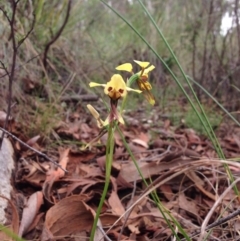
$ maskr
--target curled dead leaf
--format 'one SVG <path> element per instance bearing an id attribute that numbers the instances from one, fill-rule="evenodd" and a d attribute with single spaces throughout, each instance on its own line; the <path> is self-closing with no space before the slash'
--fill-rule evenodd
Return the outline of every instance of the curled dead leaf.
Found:
<path id="1" fill-rule="evenodd" d="M 21 238 L 23 234 L 24 236 L 25 230 L 26 232 L 32 223 L 41 206 L 43 203 L 43 195 L 41 191 L 40 191 L 33 193 L 29 198 L 26 205 L 23 211 L 21 222 L 18 234 Z"/>
<path id="2" fill-rule="evenodd" d="M 90 231 L 94 218 L 90 208 L 82 199 L 82 195 L 74 195 L 63 199 L 56 204 L 47 211 L 44 227 L 42 233 L 41 241 L 53 240 L 57 236 L 62 236 L 62 237 L 73 234 L 76 232 L 86 231 Z"/>

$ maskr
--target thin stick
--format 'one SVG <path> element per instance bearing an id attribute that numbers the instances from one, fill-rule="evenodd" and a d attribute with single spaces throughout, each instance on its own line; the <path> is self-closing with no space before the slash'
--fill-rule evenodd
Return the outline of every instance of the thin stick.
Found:
<path id="1" fill-rule="evenodd" d="M 67 9 L 66 15 L 63 23 L 59 30 L 57 32 L 55 36 L 46 44 L 43 56 L 43 63 L 45 70 L 47 66 L 47 57 L 48 51 L 51 45 L 59 38 L 67 23 L 70 15 L 71 6 L 72 0 L 69 0 L 68 4 Z"/>
<path id="2" fill-rule="evenodd" d="M 240 181 L 240 178 L 236 179 L 223 193 L 219 198 L 218 196 L 218 198 L 211 209 L 208 213 L 203 222 L 201 228 L 200 236 L 198 240 L 204 240 L 205 231 L 207 226 L 207 224 L 215 210 L 219 204 L 232 188 L 234 185 Z"/>
<path id="3" fill-rule="evenodd" d="M 65 169 L 59 164 L 55 161 L 54 161 L 45 154 L 35 149 L 24 142 L 11 133 L 4 129 L 5 128 L 0 127 L 0 131 L 1 130 L 5 133 L 10 136 L 14 139 L 21 143 L 21 144 L 25 146 L 29 149 L 33 151 L 39 155 L 43 157 L 47 160 L 51 162 L 55 165 L 61 169 L 66 172 L 69 172 Z"/>
<path id="4" fill-rule="evenodd" d="M 133 209 L 132 209 L 128 211 L 127 211 L 125 215 L 125 219 L 120 232 L 118 239 L 118 241 L 120 241 L 122 233 L 123 233 L 124 228 L 131 213 Z M 131 195 L 131 199 L 128 206 L 131 206 L 133 202 L 133 200 L 136 190 L 136 179 L 134 182 L 134 187 Z"/>
<path id="5" fill-rule="evenodd" d="M 8 123 L 9 118 L 11 110 L 12 92 L 12 87 L 14 79 L 15 71 L 16 61 L 18 50 L 18 49 L 30 34 L 33 30 L 35 23 L 35 15 L 33 15 L 33 19 L 32 24 L 29 31 L 27 33 L 17 44 L 16 40 L 17 41 L 15 33 L 16 33 L 15 26 L 16 15 L 17 9 L 17 5 L 19 1 L 11 0 L 12 12 L 12 14 L 11 19 L 3 7 L 0 7 L 0 11 L 3 12 L 4 16 L 8 20 L 10 29 L 10 33 L 9 42 L 11 39 L 13 53 L 12 56 L 12 63 L 11 70 L 8 70 L 2 62 L 1 63 L 1 64 L 7 75 L 9 80 L 8 87 L 8 99 L 7 116 L 6 120 L 4 124 L 4 129 L 7 129 Z M 2 135 L 0 139 L 0 149 L 1 149 L 3 138 L 4 140 L 4 133 L 6 132 L 2 132 Z"/>

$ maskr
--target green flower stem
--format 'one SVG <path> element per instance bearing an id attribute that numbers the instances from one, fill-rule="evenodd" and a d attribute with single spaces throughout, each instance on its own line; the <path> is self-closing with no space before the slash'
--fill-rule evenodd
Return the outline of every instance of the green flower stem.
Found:
<path id="1" fill-rule="evenodd" d="M 201 111 L 202 115 L 200 114 L 193 103 L 191 99 L 187 94 L 185 90 L 182 86 L 178 79 L 174 79 L 181 89 L 187 98 L 188 98 L 189 102 L 197 115 L 209 137 L 210 138 L 219 157 L 225 160 L 227 160 L 226 159 L 220 144 L 215 134 L 204 110 L 191 84 L 177 58 L 166 39 L 162 32 L 159 28 L 151 15 L 147 9 L 144 5 L 141 0 L 138 0 L 139 4 L 140 4 L 144 11 L 148 16 L 158 33 L 164 42 L 164 43 L 174 59 L 183 77 L 191 91 Z M 233 182 L 234 178 L 232 173 L 228 165 L 224 163 L 224 167 L 227 174 L 231 182 Z M 236 185 L 235 184 L 233 188 L 236 195 L 240 196 L 240 194 Z M 171 72 L 169 71 L 172 76 Z M 170 70 L 169 67 L 168 70 Z"/>
<path id="2" fill-rule="evenodd" d="M 139 77 L 139 75 L 137 74 L 135 74 L 131 76 L 130 79 L 128 79 L 127 83 L 127 87 L 131 87 L 131 86 Z M 122 113 L 122 112 L 125 108 L 127 95 L 126 95 L 123 100 L 122 103 L 120 111 L 121 115 Z"/>
<path id="3" fill-rule="evenodd" d="M 94 241 L 94 237 L 97 226 L 97 224 L 102 208 L 104 202 L 106 197 L 110 181 L 111 171 L 112 162 L 113 158 L 114 144 L 114 132 L 116 128 L 116 124 L 114 121 L 112 124 L 111 122 L 108 128 L 108 136 L 106 150 L 106 166 L 105 179 L 105 183 L 104 188 L 98 208 L 96 214 L 91 232 L 90 239 L 90 241 Z"/>
<path id="4" fill-rule="evenodd" d="M 186 240 L 190 241 L 189 237 L 188 236 L 184 230 L 178 222 L 162 204 L 157 195 L 156 191 L 155 191 L 151 193 L 151 197 L 152 197 L 160 212 L 163 216 L 169 227 L 176 238 L 176 239 L 180 241 L 182 239 L 180 239 L 175 231 L 166 215 L 167 212 L 167 214 L 174 223 L 179 229 L 186 239 Z M 144 183 L 148 188 L 149 185 L 143 175 L 132 152 L 128 145 L 122 132 L 118 125 L 116 128 L 123 142 L 126 149 L 134 163 L 136 168 Z"/>
<path id="5" fill-rule="evenodd" d="M 225 108 L 224 107 L 220 102 L 218 102 L 216 98 L 215 98 L 202 86 L 189 76 L 186 77 L 191 81 L 197 86 L 206 94 L 221 108 L 223 112 L 225 112 L 239 127 L 240 125 L 240 124 L 238 120 Z"/>
<path id="6" fill-rule="evenodd" d="M 170 74 L 189 102 L 198 117 L 202 124 L 205 130 L 212 142 L 217 153 L 219 157 L 225 160 L 226 159 L 219 143 L 211 126 L 203 108 L 198 99 L 188 79 L 181 66 L 171 48 L 166 39 L 158 27 L 150 14 L 140 0 L 137 1 L 141 4 L 141 5 L 146 13 L 147 14 L 157 30 L 159 34 L 163 40 L 177 64 L 183 76 L 191 90 L 197 103 L 200 108 L 202 115 L 199 112 L 196 107 L 191 98 L 187 93 L 183 86 L 180 82 L 176 76 L 161 57 L 156 51 L 139 32 L 136 28 L 134 28 L 132 24 L 128 21 L 118 12 L 109 5 L 109 4 L 102 0 L 99 0 L 109 8 L 127 24 L 143 41 L 153 52 L 162 63 L 167 70 L 168 70 Z M 232 183 L 234 179 L 234 178 L 228 166 L 224 165 L 226 171 L 231 181 Z M 235 193 L 239 196 L 239 192 L 236 186 L 236 184 L 233 188 Z"/>

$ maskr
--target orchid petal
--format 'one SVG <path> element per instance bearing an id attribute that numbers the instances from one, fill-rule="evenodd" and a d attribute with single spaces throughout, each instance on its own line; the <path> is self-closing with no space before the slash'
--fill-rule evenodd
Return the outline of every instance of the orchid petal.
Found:
<path id="1" fill-rule="evenodd" d="M 124 64 L 117 66 L 116 69 L 122 71 L 126 71 L 131 73 L 133 68 L 131 63 L 124 63 Z"/>
<path id="2" fill-rule="evenodd" d="M 149 66 L 150 63 L 149 62 L 145 62 L 134 60 L 134 62 L 141 66 L 141 67 L 145 69 L 148 65 Z"/>
<path id="3" fill-rule="evenodd" d="M 127 91 L 133 91 L 137 93 L 141 93 L 142 91 L 141 90 L 133 89 L 129 87 L 126 87 Z"/>
<path id="4" fill-rule="evenodd" d="M 119 112 L 118 115 L 118 119 L 119 123 L 120 123 L 124 125 L 125 123 L 123 118 L 120 114 Z"/>
<path id="5" fill-rule="evenodd" d="M 101 84 L 94 82 L 90 82 L 89 85 L 91 87 L 95 87 L 100 86 L 104 87 L 107 85 L 105 84 Z"/>
<path id="6" fill-rule="evenodd" d="M 151 66 L 147 68 L 144 70 L 144 75 L 146 73 L 147 74 L 154 69 L 155 69 L 155 66 L 151 65 Z"/>

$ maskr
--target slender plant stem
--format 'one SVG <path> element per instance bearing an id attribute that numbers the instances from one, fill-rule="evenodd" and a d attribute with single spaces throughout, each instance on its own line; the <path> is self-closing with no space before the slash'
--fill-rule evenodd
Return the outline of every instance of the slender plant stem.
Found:
<path id="1" fill-rule="evenodd" d="M 152 192 L 151 195 L 160 212 L 163 216 L 168 225 L 176 239 L 180 241 L 180 239 L 175 231 L 166 215 L 166 213 L 179 229 L 186 239 L 186 240 L 190 241 L 189 237 L 188 236 L 176 219 L 169 213 L 171 212 L 166 211 L 166 209 L 162 204 L 158 197 L 157 193 L 156 192 Z M 134 163 L 137 170 L 143 181 L 146 186 L 149 186 L 141 171 L 133 154 L 127 143 L 123 134 L 118 125 L 116 128 L 123 142 L 126 149 Z"/>
<path id="2" fill-rule="evenodd" d="M 91 232 L 90 239 L 90 241 L 94 241 L 94 235 L 97 227 L 97 223 L 100 215 L 105 198 L 106 197 L 110 181 L 111 171 L 112 162 L 113 158 L 114 144 L 114 134 L 116 123 L 114 122 L 112 123 L 110 123 L 108 130 L 108 136 L 106 150 L 106 166 L 105 183 L 104 188 L 96 214 Z"/>
<path id="3" fill-rule="evenodd" d="M 216 151 L 219 157 L 225 160 L 226 159 L 220 144 L 215 134 L 204 110 L 191 84 L 177 58 L 165 37 L 162 32 L 159 28 L 151 15 L 147 9 L 144 5 L 141 0 L 138 0 L 139 4 L 140 4 L 144 11 L 148 16 L 158 33 L 164 42 L 164 43 L 174 59 L 183 77 L 191 91 L 197 104 L 201 111 L 201 113 L 199 113 L 192 101 L 190 97 L 188 99 L 191 105 L 198 117 L 204 127 L 205 131 L 207 132 L 208 136 L 213 144 Z M 228 175 L 229 179 L 233 182 L 234 178 L 229 166 L 224 164 L 224 167 Z M 236 195 L 240 196 L 240 194 L 236 185 L 235 184 L 233 188 Z M 175 80 L 181 88 L 182 89 L 186 92 L 179 81 L 177 79 Z"/>

